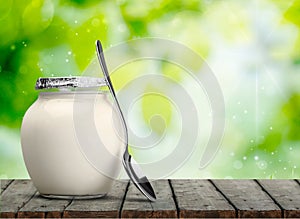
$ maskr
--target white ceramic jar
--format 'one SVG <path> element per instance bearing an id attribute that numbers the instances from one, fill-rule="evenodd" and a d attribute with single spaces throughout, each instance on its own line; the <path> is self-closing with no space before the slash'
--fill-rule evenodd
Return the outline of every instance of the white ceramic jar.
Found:
<path id="1" fill-rule="evenodd" d="M 24 160 L 29 174 L 34 184 L 42 196 L 67 198 L 75 196 L 79 198 L 89 198 L 102 196 L 110 191 L 114 179 L 118 177 L 121 165 L 121 154 L 124 149 L 124 145 L 122 137 L 124 132 L 121 121 L 115 111 L 113 105 L 110 100 L 108 92 L 90 88 L 105 86 L 104 80 L 98 78 L 76 77 L 67 77 L 65 78 L 41 78 L 37 81 L 36 88 L 43 89 L 56 88 L 56 90 L 42 90 L 39 94 L 38 98 L 27 111 L 23 119 L 21 130 L 21 141 Z"/>

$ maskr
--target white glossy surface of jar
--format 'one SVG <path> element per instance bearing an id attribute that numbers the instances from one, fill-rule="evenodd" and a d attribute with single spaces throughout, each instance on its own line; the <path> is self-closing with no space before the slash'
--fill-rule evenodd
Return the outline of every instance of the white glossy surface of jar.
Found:
<path id="1" fill-rule="evenodd" d="M 46 195 L 73 196 L 99 195 L 104 194 L 110 191 L 114 178 L 117 178 L 121 167 L 121 154 L 125 148 L 121 138 L 123 130 L 120 121 L 113 112 L 113 108 L 107 93 L 73 92 L 41 92 L 38 98 L 28 110 L 23 119 L 21 131 L 21 141 L 24 160 L 30 176 L 34 184 L 40 193 Z M 81 142 L 79 137 L 86 138 L 90 144 L 98 144 L 99 139 L 102 143 L 94 154 L 94 159 L 100 159 L 95 165 L 86 154 L 82 146 L 86 142 Z M 91 131 L 95 131 L 100 139 L 88 138 Z M 94 118 L 94 124 L 85 124 L 85 118 Z M 107 151 L 112 156 L 107 156 L 100 151 Z"/>

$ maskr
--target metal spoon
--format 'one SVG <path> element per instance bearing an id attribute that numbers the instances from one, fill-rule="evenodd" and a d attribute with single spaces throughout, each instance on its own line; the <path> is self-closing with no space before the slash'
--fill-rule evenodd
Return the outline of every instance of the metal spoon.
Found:
<path id="1" fill-rule="evenodd" d="M 128 132 L 125 120 L 115 93 L 107 68 L 105 60 L 101 43 L 98 39 L 96 42 L 96 47 L 98 59 L 106 81 L 107 81 L 108 86 L 116 103 L 119 112 L 124 125 L 125 131 L 126 148 L 124 153 L 122 162 L 125 169 L 128 175 L 134 184 L 142 193 L 144 195 L 151 201 L 155 201 L 156 200 L 156 196 L 154 191 L 149 181 L 145 175 L 142 172 L 139 166 L 132 157 L 129 153 L 128 148 Z"/>

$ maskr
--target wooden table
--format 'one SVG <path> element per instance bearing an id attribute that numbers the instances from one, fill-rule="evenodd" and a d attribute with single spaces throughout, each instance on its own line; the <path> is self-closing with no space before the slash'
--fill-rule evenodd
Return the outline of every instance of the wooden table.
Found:
<path id="1" fill-rule="evenodd" d="M 123 181 L 115 182 L 113 191 L 104 198 L 89 200 L 57 200 L 41 198 L 30 180 L 1 180 L 1 200 L 0 205 L 1 217 L 83 217 L 168 217 L 172 218 L 183 217 L 273 217 L 277 218 L 284 217 L 300 217 L 300 180 L 161 180 L 152 182 L 157 194 L 157 202 L 148 202 L 133 185 L 127 181 Z"/>

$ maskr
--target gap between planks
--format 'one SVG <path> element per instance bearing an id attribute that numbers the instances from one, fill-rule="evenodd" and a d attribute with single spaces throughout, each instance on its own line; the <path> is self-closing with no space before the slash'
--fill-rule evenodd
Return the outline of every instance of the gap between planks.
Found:
<path id="1" fill-rule="evenodd" d="M 178 210 L 180 218 L 199 218 L 197 217 L 206 218 L 211 217 L 215 218 L 219 217 L 226 218 L 231 218 L 236 216 L 236 212 L 234 208 L 223 196 L 215 187 L 209 180 L 198 180 L 190 179 L 188 180 L 171 180 L 171 183 L 174 190 L 175 199 L 178 204 Z"/>
<path id="2" fill-rule="evenodd" d="M 1 189 L 0 196 L 4 191 L 14 180 L 1 180 L 0 178 Z"/>
<path id="3" fill-rule="evenodd" d="M 282 216 L 282 211 L 280 207 L 273 201 L 265 191 L 263 191 L 259 184 L 252 180 L 211 180 L 214 184 L 230 202 L 234 205 L 238 212 L 237 217 L 273 217 L 278 218 Z"/>
<path id="4" fill-rule="evenodd" d="M 235 209 L 235 217 L 238 218 L 238 209 L 236 207 L 228 197 L 224 194 L 222 192 L 214 183 L 212 180 L 209 180 L 209 181 L 215 188 L 224 198 L 225 199 L 226 199 L 229 204 Z"/>
<path id="5" fill-rule="evenodd" d="M 283 219 L 284 215 L 284 209 L 282 207 L 277 201 L 264 187 L 258 180 L 255 180 L 255 181 L 261 188 L 273 201 L 281 210 L 281 216 Z"/>
<path id="6" fill-rule="evenodd" d="M 257 180 L 257 183 L 263 188 L 282 210 L 282 217 L 287 218 L 289 218 L 300 217 L 300 185 L 294 180 L 281 180 L 275 179 L 277 180 Z"/>
<path id="7" fill-rule="evenodd" d="M 175 193 L 174 189 L 172 185 L 172 183 L 170 179 L 168 179 L 168 181 L 172 194 L 172 195 L 175 205 L 177 213 L 177 218 L 179 218 L 179 209 L 178 204 Z"/>
<path id="8" fill-rule="evenodd" d="M 130 181 L 129 180 L 125 189 L 124 195 L 122 201 L 122 202 L 119 209 L 119 215 L 118 215 L 120 219 L 121 217 L 123 206 L 125 202 L 125 201 L 128 191 L 130 185 Z"/>
<path id="9" fill-rule="evenodd" d="M 144 197 L 138 189 L 131 183 L 130 183 L 126 197 L 122 208 L 120 218 L 127 218 L 131 217 L 138 218 L 146 218 L 153 217 L 166 218 L 164 217 L 171 218 L 176 218 L 178 217 L 177 213 L 177 209 L 174 201 L 173 196 L 170 185 L 168 180 L 157 180 L 152 182 L 152 184 L 156 193 L 157 200 L 154 202 L 149 201 L 146 197 Z"/>
<path id="10" fill-rule="evenodd" d="M 122 204 L 126 193 L 126 189 L 128 186 L 128 181 L 115 181 L 112 187 L 112 189 L 105 197 L 97 199 L 82 200 L 78 200 L 74 199 L 64 210 L 63 217 L 69 217 L 73 218 L 77 217 L 92 218 L 106 217 L 113 218 L 119 217 Z"/>
<path id="11" fill-rule="evenodd" d="M 0 217 L 16 217 L 18 212 L 28 201 L 32 199 L 32 198 L 36 192 L 36 188 L 34 187 L 32 182 L 28 180 L 14 180 L 3 192 L 1 195 L 1 208 Z"/>

